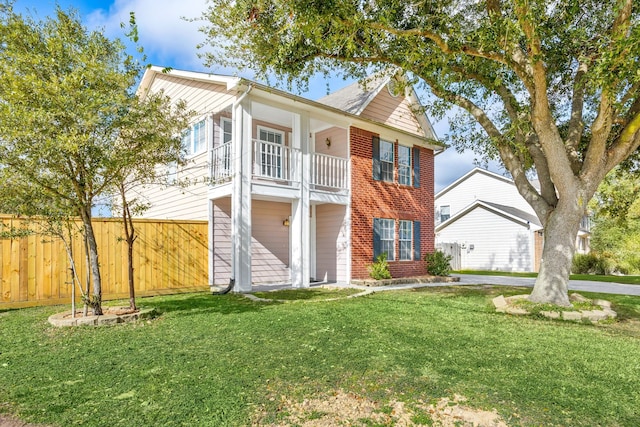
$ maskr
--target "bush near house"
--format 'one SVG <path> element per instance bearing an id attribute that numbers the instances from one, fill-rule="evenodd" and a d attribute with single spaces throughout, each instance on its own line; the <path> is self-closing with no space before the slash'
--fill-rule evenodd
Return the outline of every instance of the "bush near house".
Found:
<path id="1" fill-rule="evenodd" d="M 386 251 L 377 257 L 375 262 L 368 267 L 370 277 L 375 280 L 391 279 L 392 277 L 389 270 L 389 266 L 387 260 L 387 256 Z"/>
<path id="2" fill-rule="evenodd" d="M 576 253 L 573 259 L 572 270 L 572 274 L 584 274 L 607 275 L 612 272 L 611 261 L 604 255 L 596 252 L 592 252 L 587 254 L 582 254 Z"/>
<path id="3" fill-rule="evenodd" d="M 450 262 L 453 256 L 448 255 L 441 251 L 437 250 L 432 253 L 427 253 L 424 258 L 426 262 L 426 269 L 428 274 L 436 276 L 449 276 L 451 271 Z"/>

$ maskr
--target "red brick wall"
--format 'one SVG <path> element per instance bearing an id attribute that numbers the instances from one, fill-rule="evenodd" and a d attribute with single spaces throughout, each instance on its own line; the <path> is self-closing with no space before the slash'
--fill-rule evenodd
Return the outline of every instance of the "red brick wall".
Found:
<path id="1" fill-rule="evenodd" d="M 352 127 L 350 131 L 352 203 L 351 207 L 352 279 L 363 279 L 369 277 L 367 267 L 373 263 L 373 218 L 387 218 L 396 220 L 395 250 L 397 259 L 399 255 L 398 234 L 399 220 L 421 221 L 421 255 L 434 251 L 434 220 L 433 216 L 434 198 L 434 158 L 433 151 L 424 148 L 420 148 L 420 187 L 416 188 L 397 184 L 397 140 L 394 145 L 395 175 L 395 182 L 374 181 L 372 167 L 372 138 L 375 134 L 368 131 Z M 389 261 L 391 277 L 406 277 L 426 274 L 424 261 Z"/>

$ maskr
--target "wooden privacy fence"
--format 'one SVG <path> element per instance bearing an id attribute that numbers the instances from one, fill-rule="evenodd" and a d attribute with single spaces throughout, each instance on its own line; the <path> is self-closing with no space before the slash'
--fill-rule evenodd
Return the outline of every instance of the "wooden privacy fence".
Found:
<path id="1" fill-rule="evenodd" d="M 62 239 L 43 234 L 41 223 L 0 215 L 0 233 L 10 229 L 31 231 L 16 238 L 0 237 L 0 309 L 7 308 L 64 303 L 71 301 L 71 288 L 72 278 L 68 256 Z M 137 296 L 164 294 L 208 289 L 208 244 L 207 221 L 134 220 L 138 237 L 134 246 L 134 276 Z M 99 262 L 101 269 L 103 299 L 115 299 L 128 297 L 127 245 L 123 238 L 123 226 L 121 220 L 100 218 L 93 221 L 94 230 L 98 246 Z M 84 242 L 81 234 L 74 234 L 69 245 L 74 255 L 75 263 L 81 282 L 84 286 L 87 270 L 84 254 Z M 81 226 L 79 220 L 74 227 Z M 76 287 L 76 297 L 80 295 Z"/>

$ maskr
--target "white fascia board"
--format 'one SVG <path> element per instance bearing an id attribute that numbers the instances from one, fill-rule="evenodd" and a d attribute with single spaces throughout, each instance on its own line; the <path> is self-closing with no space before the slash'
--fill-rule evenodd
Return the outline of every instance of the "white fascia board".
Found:
<path id="1" fill-rule="evenodd" d="M 519 224 L 533 231 L 541 230 L 541 227 L 524 219 L 501 210 L 487 204 L 482 201 L 477 200 L 472 203 L 444 222 L 435 227 L 435 231 L 439 232 L 451 224 L 460 219 L 470 212 L 478 208 L 482 208 L 511 221 Z"/>
<path id="2" fill-rule="evenodd" d="M 479 167 L 474 167 L 474 168 L 461 177 L 456 180 L 443 189 L 434 196 L 435 201 L 440 197 L 470 178 L 476 174 L 481 173 L 498 180 L 515 185 L 511 179 L 490 171 Z"/>
<path id="3" fill-rule="evenodd" d="M 243 79 L 239 86 L 253 84 L 254 88 L 249 96 L 252 100 L 294 112 L 300 109 L 302 103 L 311 117 L 326 121 L 330 123 L 334 123 L 338 126 L 353 126 L 379 134 L 381 138 L 398 139 L 435 151 L 444 150 L 443 146 L 433 143 L 430 139 L 368 119 L 326 105 L 257 83 L 253 83 Z"/>

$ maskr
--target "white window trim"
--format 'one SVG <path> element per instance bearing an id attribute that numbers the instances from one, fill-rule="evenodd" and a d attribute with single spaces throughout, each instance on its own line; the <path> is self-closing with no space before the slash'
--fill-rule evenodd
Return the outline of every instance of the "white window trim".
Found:
<path id="1" fill-rule="evenodd" d="M 272 128 L 266 126 L 258 125 L 256 130 L 257 134 L 256 136 L 258 140 L 265 142 L 271 142 L 264 140 L 260 139 L 260 132 L 263 131 L 267 132 L 271 132 L 275 134 L 279 134 L 281 137 L 282 144 L 281 145 L 285 146 L 285 132 L 281 130 Z"/>
<path id="2" fill-rule="evenodd" d="M 224 123 L 227 122 L 231 124 L 231 131 L 230 133 L 231 137 L 231 141 L 229 141 L 230 143 L 233 139 L 233 122 L 231 118 L 222 116 L 221 118 L 220 116 L 220 134 L 219 143 L 221 146 L 224 142 L 224 138 L 225 132 L 224 127 Z"/>
<path id="3" fill-rule="evenodd" d="M 210 131 L 211 127 L 209 118 L 205 116 L 194 122 L 189 125 L 188 129 L 190 136 L 189 141 L 189 145 L 186 157 L 189 158 L 195 157 L 204 153 L 207 152 L 210 142 Z M 204 122 L 203 132 L 205 136 L 203 144 L 201 148 L 196 153 L 195 148 L 195 126 L 201 123 Z"/>
<path id="4" fill-rule="evenodd" d="M 393 141 L 387 140 L 380 138 L 380 156 L 379 160 L 380 164 L 380 180 L 386 182 L 395 182 L 395 144 Z M 382 147 L 384 143 L 391 145 L 391 157 L 392 155 L 391 161 L 386 161 L 388 160 L 383 159 L 382 152 Z M 385 179 L 385 174 L 383 166 L 385 164 L 391 164 L 391 172 L 392 174 L 391 179 Z"/>
<path id="5" fill-rule="evenodd" d="M 414 224 L 412 220 L 399 220 L 398 229 L 398 248 L 399 252 L 398 257 L 398 261 L 413 261 L 414 246 L 413 237 L 414 230 L 413 229 Z M 403 259 L 402 256 L 402 247 L 401 242 L 410 242 L 409 253 L 409 258 Z M 401 239 L 402 225 L 404 223 L 409 223 L 410 227 L 409 228 L 409 239 L 404 239 L 406 240 Z"/>
<path id="6" fill-rule="evenodd" d="M 402 144 L 398 144 L 398 184 L 408 186 L 413 186 L 413 160 L 414 162 L 413 156 L 412 147 Z M 409 164 L 407 165 L 408 169 L 408 173 L 409 181 L 408 183 L 401 183 L 400 180 L 401 177 L 400 172 L 401 167 L 400 158 L 400 151 L 401 147 L 407 149 L 409 154 Z"/>

